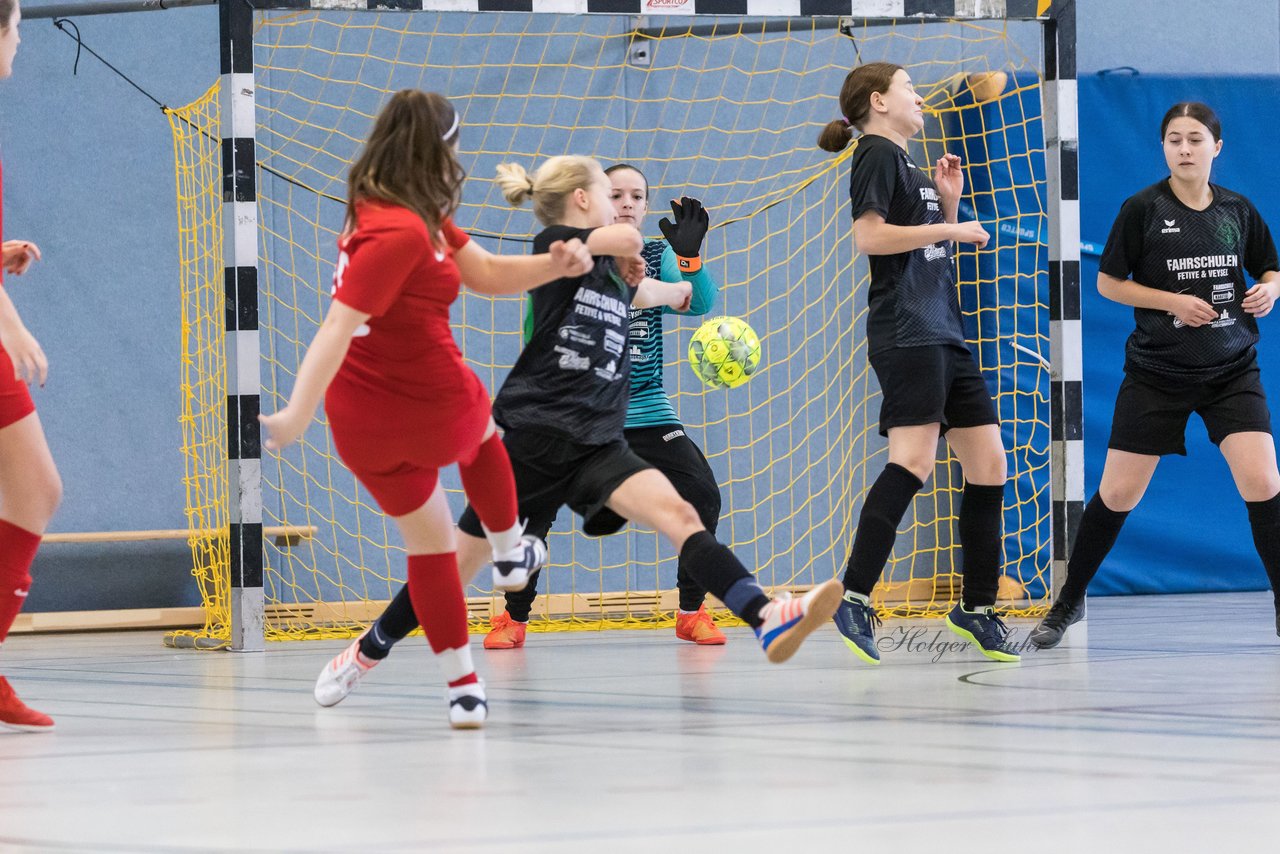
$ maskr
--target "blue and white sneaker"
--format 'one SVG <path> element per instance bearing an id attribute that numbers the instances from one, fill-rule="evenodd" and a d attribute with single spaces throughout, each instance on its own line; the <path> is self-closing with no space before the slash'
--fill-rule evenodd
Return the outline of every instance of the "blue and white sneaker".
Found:
<path id="1" fill-rule="evenodd" d="M 793 599 L 787 594 L 772 600 L 761 609 L 762 624 L 754 630 L 770 662 L 779 663 L 786 661 L 794 654 L 805 638 L 832 616 L 840 604 L 843 587 L 839 581 L 832 579 L 816 587 L 797 599 Z"/>
<path id="2" fill-rule="evenodd" d="M 500 558 L 496 557 L 492 563 L 492 579 L 494 589 L 505 592 L 513 592 L 525 589 L 531 576 L 545 565 L 548 557 L 548 551 L 544 541 L 535 535 L 525 534 L 516 548 Z"/>
<path id="3" fill-rule="evenodd" d="M 1008 642 L 1008 628 L 996 614 L 993 607 L 989 606 L 980 607 L 975 610 L 967 610 L 959 602 L 946 617 L 946 623 L 951 630 L 972 643 L 988 658 L 1004 662 L 1020 662 L 1020 655 L 1016 648 Z"/>
<path id="4" fill-rule="evenodd" d="M 881 621 L 876 611 L 870 604 L 869 599 L 847 589 L 833 618 L 837 627 L 847 646 L 860 658 L 869 664 L 876 665 L 880 663 L 880 655 L 875 643 L 875 628 L 881 626 Z"/>

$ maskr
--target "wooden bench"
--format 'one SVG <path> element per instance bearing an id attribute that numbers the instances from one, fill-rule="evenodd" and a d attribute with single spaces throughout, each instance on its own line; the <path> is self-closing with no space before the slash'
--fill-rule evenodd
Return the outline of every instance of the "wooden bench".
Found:
<path id="1" fill-rule="evenodd" d="M 166 540 L 187 540 L 194 536 L 198 538 L 211 538 L 221 533 L 214 529 L 192 531 L 185 529 L 162 529 L 157 530 L 87 532 L 68 532 L 46 533 L 43 538 L 43 543 L 66 543 L 83 544 L 121 542 L 136 542 Z M 288 547 L 299 544 L 302 540 L 313 538 L 318 530 L 317 526 L 264 526 L 263 531 L 264 538 L 272 538 L 278 547 Z"/>

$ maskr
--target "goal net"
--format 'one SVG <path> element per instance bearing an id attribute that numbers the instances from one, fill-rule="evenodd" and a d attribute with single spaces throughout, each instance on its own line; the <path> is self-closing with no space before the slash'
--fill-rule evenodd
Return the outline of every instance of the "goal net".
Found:
<path id="1" fill-rule="evenodd" d="M 867 264 L 853 249 L 848 204 L 848 150 L 834 157 L 814 145 L 820 127 L 840 115 L 835 95 L 852 65 L 884 59 L 906 66 L 926 102 L 927 126 L 910 153 L 926 169 L 946 151 L 963 156 L 967 183 L 962 216 L 978 216 L 994 237 L 984 250 L 961 247 L 959 293 L 968 335 L 1000 411 L 1009 464 L 1002 596 L 1014 613 L 1033 613 L 1047 602 L 1051 559 L 1048 247 L 1040 23 L 1004 20 L 870 20 L 310 10 L 259 12 L 254 43 L 263 412 L 283 406 L 303 354 L 326 311 L 349 167 L 388 94 L 409 86 L 440 92 L 462 113 L 461 159 L 469 175 L 455 221 L 491 252 L 524 253 L 538 227 L 529 211 L 506 206 L 494 181 L 496 164 L 511 160 L 532 169 L 549 156 L 571 153 L 639 166 L 652 188 L 648 237 L 671 199 L 687 194 L 704 200 L 713 217 L 703 261 L 723 287 L 714 313 L 745 318 L 764 342 L 762 366 L 747 385 L 724 392 L 705 389 L 683 359 L 699 318 L 667 317 L 667 389 L 689 435 L 703 448 L 720 484 L 724 508 L 719 533 L 767 588 L 803 589 L 843 571 L 863 498 L 886 461 L 886 443 L 878 432 L 880 393 L 866 357 Z M 345 636 L 375 616 L 405 578 L 405 555 L 392 526 L 338 459 L 322 415 L 301 442 L 279 455 L 263 454 L 264 526 L 291 526 L 310 533 L 266 549 L 264 583 L 268 638 Z M 209 617 L 202 637 L 227 636 L 225 372 L 218 88 L 199 102 L 172 113 L 182 238 L 184 446 L 194 561 Z M 567 508 L 556 523 L 531 627 L 560 629 L 670 625 L 675 606 L 675 553 L 653 533 L 632 527 L 611 538 L 587 539 Z M 962 488 L 959 466 L 945 455 L 905 518 L 876 599 L 883 612 L 895 615 L 943 614 L 959 594 L 960 554 L 953 535 Z M 454 331 L 466 358 L 492 392 L 498 388 L 521 347 L 521 299 L 488 297 L 464 290 L 453 310 Z M 474 629 L 504 607 L 484 586 L 468 590 Z M 443 476 L 456 514 L 463 505 L 455 471 Z"/>

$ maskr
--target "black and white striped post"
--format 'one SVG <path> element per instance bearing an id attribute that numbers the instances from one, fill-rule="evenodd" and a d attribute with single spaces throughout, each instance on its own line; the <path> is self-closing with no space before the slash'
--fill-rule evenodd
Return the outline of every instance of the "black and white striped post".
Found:
<path id="1" fill-rule="evenodd" d="M 1050 230 L 1049 251 L 1051 376 L 1051 487 L 1053 518 L 1052 584 L 1054 597 L 1063 584 L 1069 551 L 1084 510 L 1084 470 L 1080 256 L 1080 225 L 1075 0 L 1053 0 L 1045 33 L 1045 79 L 1043 97 Z"/>
<path id="2" fill-rule="evenodd" d="M 222 183 L 224 217 L 225 349 L 227 357 L 227 402 L 231 596 L 231 649 L 235 651 L 260 651 L 264 649 L 264 627 L 261 436 L 257 418 L 260 411 L 260 349 L 258 315 L 258 225 L 255 165 L 255 88 L 253 68 L 253 8 L 244 0 L 218 0 L 221 51 Z"/>

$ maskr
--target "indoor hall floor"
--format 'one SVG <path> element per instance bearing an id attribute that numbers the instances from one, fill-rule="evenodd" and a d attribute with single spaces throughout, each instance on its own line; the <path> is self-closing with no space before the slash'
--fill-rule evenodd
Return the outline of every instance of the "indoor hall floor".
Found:
<path id="1" fill-rule="evenodd" d="M 1145 851 L 1274 851 L 1280 828 L 1280 657 L 1269 593 L 1093 599 L 1087 624 L 1067 634 L 1071 647 L 1024 654 L 1021 664 L 997 664 L 956 643 L 940 621 L 890 621 L 881 631 L 885 662 L 877 669 L 857 662 L 831 626 L 822 628 L 787 665 L 768 665 L 747 629 L 730 629 L 728 646 L 700 648 L 676 641 L 671 631 L 532 634 L 523 650 L 486 651 L 472 638 L 478 666 L 488 686 L 492 715 L 482 731 L 450 731 L 436 665 L 421 637 L 404 642 L 342 705 L 322 710 L 310 697 L 314 677 L 342 642 L 272 644 L 264 655 L 164 649 L 159 633 L 15 636 L 0 651 L 0 669 L 29 703 L 57 718 L 56 733 L 0 733 L 0 850 L 149 852 L 676 851 L 864 852 Z"/>

